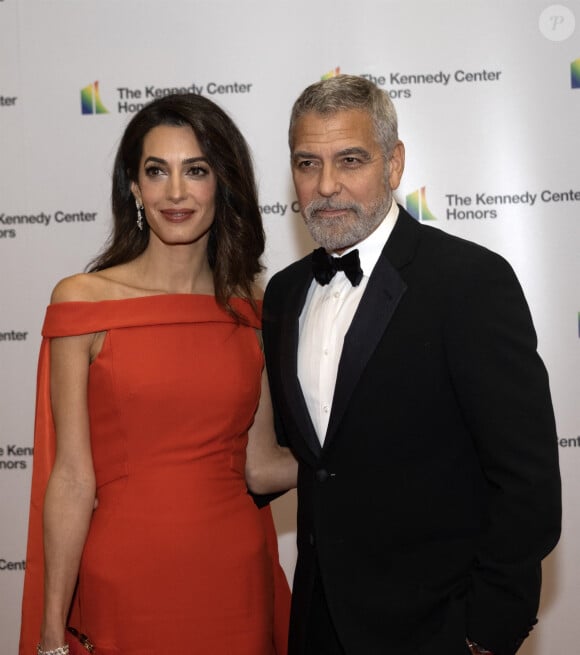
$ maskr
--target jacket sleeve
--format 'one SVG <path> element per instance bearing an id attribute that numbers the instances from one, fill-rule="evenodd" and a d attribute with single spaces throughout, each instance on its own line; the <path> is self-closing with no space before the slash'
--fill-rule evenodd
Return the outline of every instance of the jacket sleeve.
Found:
<path id="1" fill-rule="evenodd" d="M 457 398 L 473 439 L 479 462 L 486 481 L 489 504 L 489 524 L 479 546 L 472 572 L 467 604 L 467 637 L 499 655 L 513 655 L 536 621 L 541 581 L 541 561 L 554 547 L 559 537 L 561 517 L 561 502 L 556 430 L 546 370 L 536 350 L 537 340 L 529 310 L 519 283 L 510 266 L 500 257 L 485 251 L 477 255 L 465 279 L 463 290 L 450 309 L 445 330 L 447 355 Z"/>

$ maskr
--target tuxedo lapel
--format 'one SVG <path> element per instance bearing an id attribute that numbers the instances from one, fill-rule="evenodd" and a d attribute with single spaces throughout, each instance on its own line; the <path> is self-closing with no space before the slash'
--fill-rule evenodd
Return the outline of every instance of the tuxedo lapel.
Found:
<path id="1" fill-rule="evenodd" d="M 349 329 L 346 334 L 338 369 L 330 419 L 324 443 L 325 448 L 332 441 L 353 393 L 363 372 L 387 327 L 407 286 L 397 271 L 412 259 L 418 242 L 417 223 L 400 206 L 398 220 L 375 266 Z"/>
<path id="2" fill-rule="evenodd" d="M 325 446 L 330 443 L 341 421 L 352 394 L 359 381 L 361 375 L 393 315 L 398 304 L 406 289 L 406 285 L 382 253 L 375 267 L 350 327 L 345 336 L 343 348 L 339 364 L 330 420 L 324 443 Z"/>
<path id="3" fill-rule="evenodd" d="M 310 258 L 307 258 L 308 266 L 301 269 L 296 281 L 289 291 L 286 306 L 287 314 L 282 322 L 282 328 L 280 338 L 280 348 L 281 370 L 286 372 L 283 382 L 283 392 L 289 405 L 292 417 L 296 424 L 299 432 L 314 455 L 318 456 L 321 450 L 321 446 L 310 416 L 298 378 L 297 365 L 298 342 L 299 336 L 299 319 L 312 279 Z"/>

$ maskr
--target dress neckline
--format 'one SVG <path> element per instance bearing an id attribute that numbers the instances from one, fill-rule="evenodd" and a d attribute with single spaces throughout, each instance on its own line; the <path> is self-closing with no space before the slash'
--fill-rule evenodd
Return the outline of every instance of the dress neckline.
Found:
<path id="1" fill-rule="evenodd" d="M 137 297 L 96 301 L 70 301 L 52 304 L 48 306 L 42 331 L 44 337 L 70 336 L 123 328 L 176 324 L 199 323 L 238 323 L 237 319 L 219 305 L 213 295 L 205 294 L 159 294 Z M 259 329 L 261 320 L 262 300 L 256 300 L 257 313 L 252 307 L 249 301 L 238 297 L 232 297 L 229 302 L 240 317 L 240 324 Z"/>

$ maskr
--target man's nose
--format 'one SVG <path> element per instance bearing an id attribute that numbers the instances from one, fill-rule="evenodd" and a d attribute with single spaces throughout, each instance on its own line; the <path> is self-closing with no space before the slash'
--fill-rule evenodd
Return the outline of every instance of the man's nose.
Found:
<path id="1" fill-rule="evenodd" d="M 339 173 L 334 166 L 323 166 L 321 169 L 320 176 L 318 182 L 318 191 L 321 196 L 325 197 L 329 197 L 340 192 L 341 188 L 341 185 L 339 177 Z"/>

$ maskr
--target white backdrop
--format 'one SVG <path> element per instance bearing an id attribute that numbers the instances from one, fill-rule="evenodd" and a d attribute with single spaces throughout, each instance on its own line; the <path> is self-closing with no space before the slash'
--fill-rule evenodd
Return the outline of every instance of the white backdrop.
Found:
<path id="1" fill-rule="evenodd" d="M 526 655 L 578 652 L 580 632 L 576 609 L 580 591 L 580 515 L 578 511 L 580 439 L 580 164 L 580 5 L 578 0 L 562 0 L 561 5 L 539 0 L 262 0 L 0 0 L 0 655 L 16 653 L 30 483 L 35 373 L 40 329 L 51 289 L 58 279 L 83 269 L 101 246 L 109 229 L 110 170 L 118 139 L 132 112 L 157 93 L 172 88 L 189 88 L 218 102 L 234 117 L 254 149 L 267 242 L 265 279 L 313 247 L 297 213 L 287 162 L 286 130 L 291 103 L 306 85 L 333 71 L 370 76 L 391 94 L 399 113 L 401 137 L 407 146 L 407 167 L 397 200 L 432 225 L 488 246 L 506 256 L 518 273 L 534 315 L 542 355 L 550 373 L 559 434 L 565 510 L 562 542 L 546 562 L 540 624 L 521 650 Z M 290 494 L 274 503 L 283 563 L 289 577 L 294 565 L 295 498 Z M 81 89 L 95 92 L 92 113 L 81 113 Z"/>

